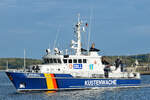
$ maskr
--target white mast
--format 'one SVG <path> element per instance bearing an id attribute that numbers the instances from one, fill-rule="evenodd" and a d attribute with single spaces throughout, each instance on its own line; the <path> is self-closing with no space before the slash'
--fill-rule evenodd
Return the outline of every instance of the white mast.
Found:
<path id="1" fill-rule="evenodd" d="M 24 71 L 26 67 L 26 61 L 25 57 L 26 53 L 24 48 Z"/>
<path id="2" fill-rule="evenodd" d="M 79 55 L 77 56 L 81 55 L 81 32 L 80 34 L 81 24 L 82 24 L 80 20 L 80 14 L 78 14 L 78 21 L 76 25 L 75 26 L 75 31 L 74 31 L 76 35 L 77 39 L 77 41 L 72 40 L 71 43 L 71 48 L 76 50 L 76 55 Z"/>
<path id="3" fill-rule="evenodd" d="M 80 26 L 81 25 L 80 18 L 80 14 L 78 14 L 78 21 L 76 25 L 76 29 L 77 39 L 77 50 L 76 55 L 80 55 L 81 53 L 81 39 Z"/>

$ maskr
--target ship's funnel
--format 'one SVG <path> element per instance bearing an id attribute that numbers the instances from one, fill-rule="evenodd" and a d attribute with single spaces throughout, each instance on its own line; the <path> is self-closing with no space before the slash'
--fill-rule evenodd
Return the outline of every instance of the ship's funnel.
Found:
<path id="1" fill-rule="evenodd" d="M 92 52 L 97 52 L 101 50 L 95 48 L 95 43 L 92 43 L 92 45 L 89 51 Z"/>
<path id="2" fill-rule="evenodd" d="M 92 43 L 92 44 L 91 48 L 95 48 L 95 43 Z"/>

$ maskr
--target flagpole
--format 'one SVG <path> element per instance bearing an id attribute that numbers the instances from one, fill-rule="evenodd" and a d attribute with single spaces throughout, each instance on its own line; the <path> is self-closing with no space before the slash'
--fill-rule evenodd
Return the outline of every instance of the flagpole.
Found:
<path id="1" fill-rule="evenodd" d="M 92 9 L 91 12 L 89 25 L 88 38 L 88 46 L 87 51 L 88 49 L 88 56 L 89 54 L 89 49 L 90 41 L 91 29 L 91 21 L 92 17 L 91 19 L 92 15 Z M 88 25 L 88 24 L 87 23 L 87 25 Z"/>
<path id="2" fill-rule="evenodd" d="M 25 54 L 26 56 L 25 48 L 24 51 L 24 71 L 26 67 L 26 61 Z"/>

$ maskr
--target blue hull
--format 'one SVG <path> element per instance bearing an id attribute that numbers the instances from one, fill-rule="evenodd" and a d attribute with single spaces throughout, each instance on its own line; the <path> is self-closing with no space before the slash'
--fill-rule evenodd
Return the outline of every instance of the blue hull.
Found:
<path id="1" fill-rule="evenodd" d="M 6 72 L 7 75 L 14 85 L 16 89 L 21 91 L 22 90 L 57 90 L 74 89 L 82 89 L 93 88 L 110 87 L 120 87 L 135 86 L 139 86 L 141 82 L 140 79 L 118 79 L 100 78 L 75 78 L 73 77 L 69 74 L 50 74 L 42 73 L 44 74 L 38 73 L 26 73 L 10 72 Z"/>

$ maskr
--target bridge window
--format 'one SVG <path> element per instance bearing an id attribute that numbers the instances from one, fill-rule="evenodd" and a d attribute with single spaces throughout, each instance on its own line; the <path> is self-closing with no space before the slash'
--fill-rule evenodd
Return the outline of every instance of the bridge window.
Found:
<path id="1" fill-rule="evenodd" d="M 44 63 L 48 63 L 46 58 L 45 60 L 44 58 Z"/>
<path id="2" fill-rule="evenodd" d="M 49 63 L 49 59 L 48 58 L 46 62 Z"/>
<path id="3" fill-rule="evenodd" d="M 56 63 L 62 63 L 61 60 L 62 59 L 55 59 L 49 58 L 51 59 L 44 59 L 44 63 L 51 63 L 49 64 Z"/>
<path id="4" fill-rule="evenodd" d="M 66 63 L 67 63 L 67 59 L 63 59 L 63 62 Z"/>
<path id="5" fill-rule="evenodd" d="M 57 59 L 59 64 L 60 62 L 61 64 L 61 60 L 59 59 Z"/>
<path id="6" fill-rule="evenodd" d="M 82 63 L 82 59 L 78 59 L 78 63 Z"/>
<path id="7" fill-rule="evenodd" d="M 83 63 L 87 63 L 87 59 L 83 59 Z"/>
<path id="8" fill-rule="evenodd" d="M 53 63 L 53 59 L 49 59 L 49 63 Z"/>
<path id="9" fill-rule="evenodd" d="M 69 59 L 69 63 L 72 63 L 72 59 Z"/>
<path id="10" fill-rule="evenodd" d="M 53 59 L 54 63 L 57 63 L 57 60 L 55 59 Z"/>
<path id="11" fill-rule="evenodd" d="M 77 59 L 73 59 L 73 63 L 77 63 Z"/>

